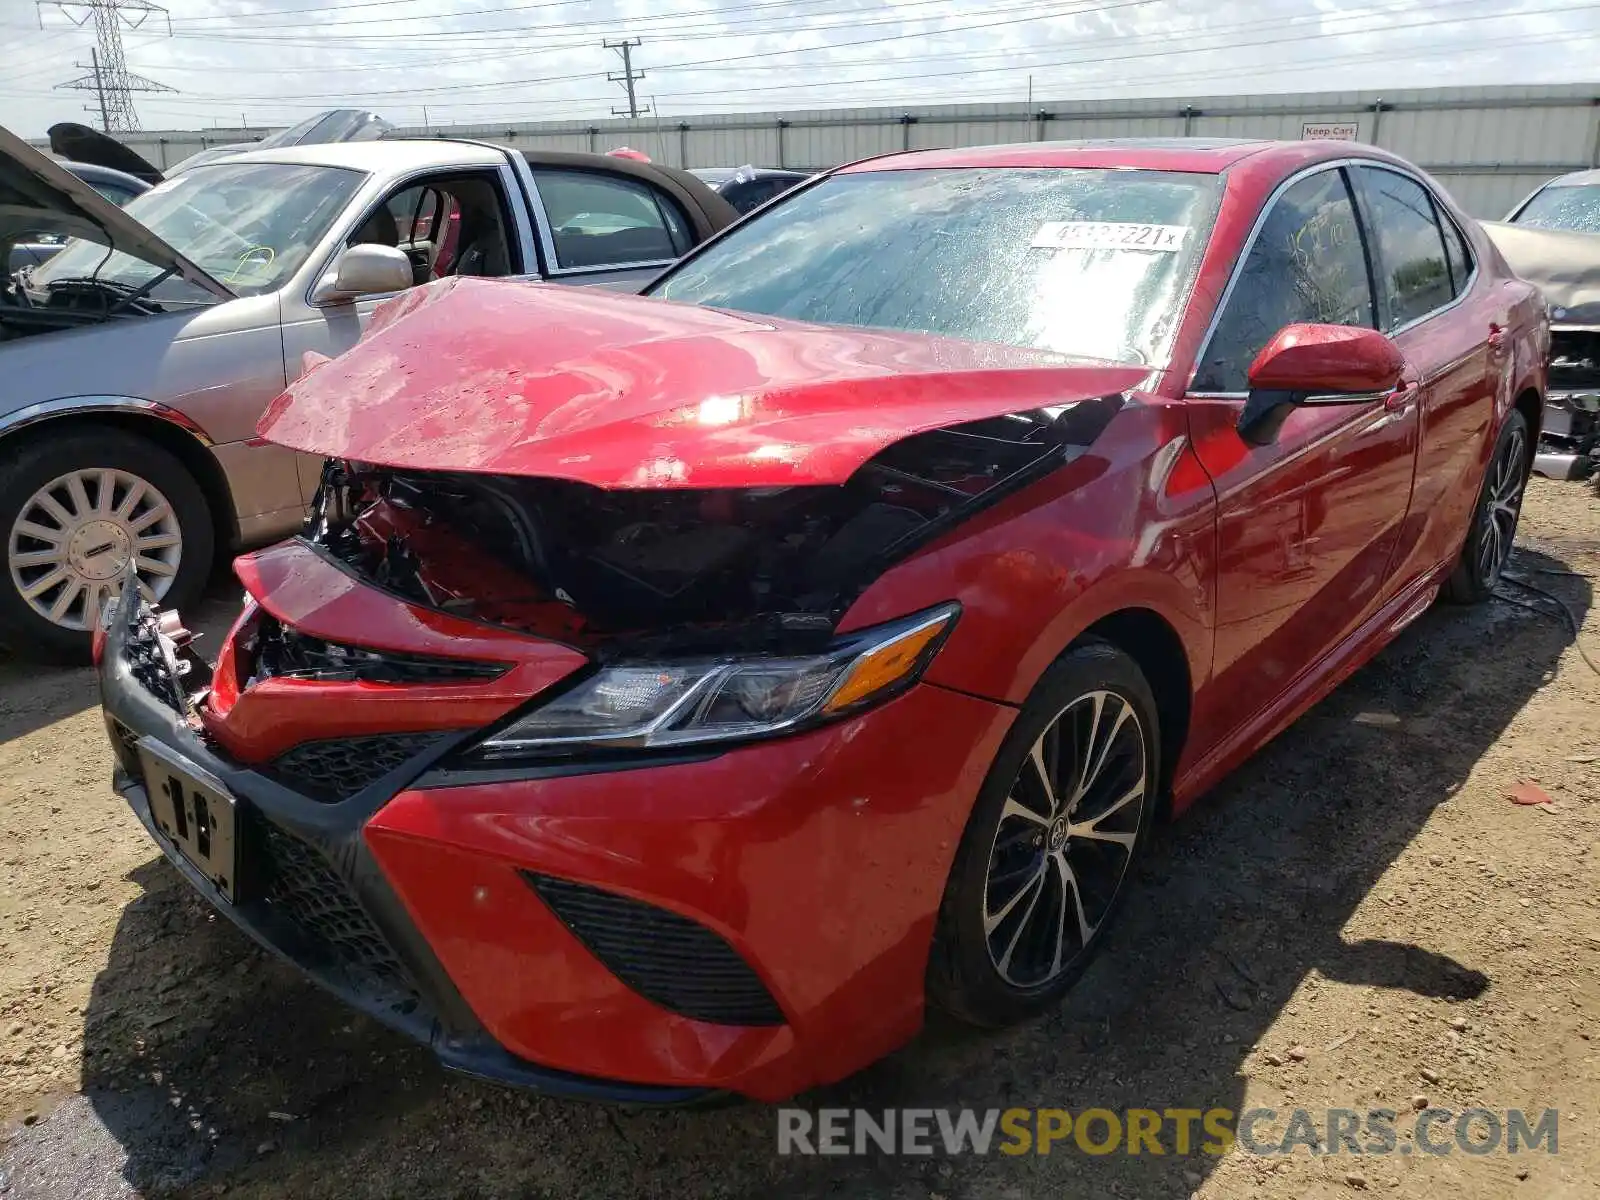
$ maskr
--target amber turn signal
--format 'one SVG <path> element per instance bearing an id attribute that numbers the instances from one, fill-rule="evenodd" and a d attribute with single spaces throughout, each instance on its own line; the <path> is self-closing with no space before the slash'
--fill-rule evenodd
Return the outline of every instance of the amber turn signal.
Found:
<path id="1" fill-rule="evenodd" d="M 914 626 L 895 638 L 875 646 L 857 658 L 822 709 L 824 715 L 833 715 L 857 705 L 905 681 L 916 674 L 925 664 L 930 652 L 950 627 L 956 615 L 952 608 L 932 616 L 924 623 Z"/>

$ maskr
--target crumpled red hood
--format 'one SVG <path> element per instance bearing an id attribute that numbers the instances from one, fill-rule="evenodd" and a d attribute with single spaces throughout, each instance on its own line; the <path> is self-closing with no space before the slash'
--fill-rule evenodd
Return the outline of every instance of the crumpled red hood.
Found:
<path id="1" fill-rule="evenodd" d="M 380 308 L 363 340 L 348 353 L 312 368 L 269 407 L 257 427 L 263 438 L 298 450 L 395 468 L 552 476 L 613 488 L 746 487 L 841 483 L 885 446 L 921 431 L 1126 391 L 1147 376 L 1147 368 L 1078 360 L 1044 352 L 921 335 L 827 327 L 759 318 L 586 288 L 459 278 L 420 287 Z"/>

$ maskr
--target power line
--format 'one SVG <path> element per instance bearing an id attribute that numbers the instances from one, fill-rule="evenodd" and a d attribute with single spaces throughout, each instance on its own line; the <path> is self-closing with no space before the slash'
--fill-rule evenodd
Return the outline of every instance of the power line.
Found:
<path id="1" fill-rule="evenodd" d="M 465 101 L 454 98 L 462 92 L 575 81 L 591 77 L 586 72 L 541 77 L 347 93 L 309 94 L 292 100 L 274 95 L 215 97 L 219 99 L 275 101 L 282 107 L 315 108 L 311 101 L 445 92 L 452 93 L 451 107 L 497 105 L 505 101 Z M 1033 65 L 1033 70 L 1175 57 L 1190 54 L 1315 41 L 1327 35 L 1322 30 L 1200 47 L 1185 39 L 1181 49 L 1170 49 L 1172 37 L 1162 37 L 1168 48 L 1121 54 L 1092 53 Z M 657 67 L 657 72 L 722 66 L 749 60 L 771 60 L 809 52 L 889 42 L 933 35 L 920 32 L 873 37 L 824 45 L 698 60 Z M 746 87 L 721 86 L 703 91 L 657 92 L 658 99 L 671 99 L 724 96 L 730 93 L 804 89 L 818 86 L 815 80 L 792 84 L 759 83 Z M 1382 33 L 1432 26 L 1433 18 L 1340 30 L 1342 36 Z M 1009 62 L 999 66 L 916 73 L 915 79 L 960 77 L 1013 71 Z M 967 32 L 1049 18 L 1057 13 L 1035 11 L 1031 16 L 986 22 L 938 31 L 944 33 Z M 1517 17 L 1600 9 L 1600 0 L 1575 5 L 1562 3 L 1550 8 L 1519 10 Z M 1283 22 L 1247 22 L 1223 26 L 1196 36 L 1220 37 L 1227 33 L 1266 24 L 1278 28 Z M 829 87 L 903 81 L 904 77 L 876 76 L 871 78 L 828 81 Z M 1498 9 L 1487 13 L 1453 18 L 1452 24 L 1501 19 L 1508 14 Z M 806 69 L 819 70 L 832 65 L 874 65 L 876 60 L 858 60 L 849 63 L 815 64 Z M 1411 3 L 1402 10 L 1380 8 L 1379 13 L 1430 11 Z M 1149 0 L 1125 0 L 1102 9 L 1130 7 Z M 1455 7 L 1454 2 L 1439 7 Z"/>
<path id="2" fill-rule="evenodd" d="M 636 96 L 635 83 L 646 76 L 644 70 L 634 71 L 631 62 L 631 50 L 641 45 L 641 40 L 636 37 L 616 40 L 605 39 L 602 43 L 603 48 L 614 50 L 620 54 L 624 68 L 622 73 L 607 73 L 607 81 L 621 83 L 625 89 L 628 101 L 627 111 L 613 108 L 612 115 L 624 115 L 637 119 L 642 113 L 647 114 L 652 110 L 648 104 L 641 109 Z"/>
<path id="3" fill-rule="evenodd" d="M 505 13 L 523 13 L 554 7 L 567 7 L 569 0 L 546 3 L 500 5 L 483 9 L 438 11 L 398 14 L 388 11 L 395 4 L 417 3 L 422 0 L 377 0 L 386 11 L 379 15 L 342 20 L 317 20 L 317 30 L 354 25 L 389 25 L 396 21 L 437 20 Z M 712 7 L 693 10 L 655 13 L 628 17 L 629 27 L 654 22 L 675 22 L 686 18 L 723 15 L 729 10 Z M 837 0 L 766 0 L 760 3 L 741 5 L 738 13 L 777 8 L 791 10 L 817 3 L 833 3 Z M 614 24 L 614 18 L 606 17 L 518 27 L 531 29 L 570 28 Z M 304 20 L 271 24 L 238 26 L 238 33 L 249 34 L 264 30 L 283 29 L 305 30 Z M 330 12 L 376 6 L 368 0 L 364 3 L 341 6 L 323 6 L 313 10 L 283 10 L 287 12 L 316 11 L 320 17 Z M 179 19 L 175 22 L 185 33 L 194 24 L 223 18 L 207 16 Z M 896 8 L 919 6 L 936 0 L 910 0 L 909 4 L 897 5 Z M 263 12 L 249 15 L 281 15 Z"/>
<path id="4" fill-rule="evenodd" d="M 1189 34 L 1210 37 L 1253 29 L 1292 26 L 1304 22 L 1302 17 L 1256 19 L 1204 28 L 1179 27 L 1118 38 L 1119 45 L 1173 42 L 1173 38 Z M 493 52 L 480 52 L 449 57 L 427 56 L 421 59 L 375 61 L 367 58 L 358 64 L 362 73 L 444 66 L 467 62 L 474 63 L 528 55 L 524 46 Z M 1002 58 L 1017 63 L 1034 56 L 1054 53 L 1058 47 L 1047 43 L 1027 48 L 1008 47 L 1000 49 L 972 52 L 961 50 L 895 57 L 892 61 L 895 66 L 926 62 L 944 62 L 956 57 L 967 62 Z M 1502 0 L 1437 0 L 1431 4 L 1419 4 L 1414 0 L 1346 10 L 1317 19 L 1323 23 L 1392 14 L 1412 14 L 1447 7 L 1457 13 L 1462 5 L 1502 4 Z M 808 71 L 830 71 L 881 64 L 882 58 L 866 59 L 841 59 L 809 66 Z M 254 69 L 229 64 L 226 69 L 230 75 L 265 74 L 283 76 L 283 66 Z M 165 70 L 213 74 L 219 69 L 217 64 L 206 63 L 198 66 L 168 65 Z M 457 106 L 502 105 L 501 100 L 457 102 Z M 583 78 L 582 74 L 548 78 L 552 81 Z M 604 98 L 588 97 L 554 102 L 577 102 Z M 740 32 L 726 34 L 729 38 L 754 36 Z M 202 97 L 193 103 L 210 105 L 211 101 Z M 343 52 L 353 54 L 361 51 L 346 47 Z M 685 63 L 667 69 L 685 69 Z M 545 46 L 546 52 L 557 48 Z"/>
<path id="5" fill-rule="evenodd" d="M 153 13 L 171 23 L 166 9 L 147 0 L 36 0 L 36 11 L 42 30 L 44 4 L 48 2 L 79 27 L 93 19 L 97 44 L 91 51 L 91 64 L 74 63 L 81 69 L 89 68 L 90 74 L 56 85 L 63 89 L 96 92 L 103 131 L 137 131 L 141 128 L 131 95 L 135 92 L 174 92 L 172 88 L 128 70 L 121 36 L 123 27 L 138 29 Z M 81 19 L 72 14 L 77 9 L 85 10 Z"/>
<path id="6" fill-rule="evenodd" d="M 742 36 L 755 36 L 906 25 L 907 17 L 898 16 L 866 20 L 855 18 L 824 25 L 803 14 L 755 17 L 749 22 L 738 16 L 708 22 L 649 30 L 655 36 L 682 40 L 731 36 L 726 31 L 748 23 L 758 26 Z M 427 39 L 479 39 L 489 47 L 503 45 L 505 34 L 523 33 L 545 35 L 554 30 L 592 31 L 604 22 L 592 21 L 526 24 L 474 29 L 428 30 Z M 295 34 L 258 36 L 253 28 L 221 33 L 195 33 L 180 31 L 174 36 L 190 40 L 271 45 L 300 45 L 309 48 L 331 48 L 333 42 L 319 34 L 314 36 L 298 26 Z M 406 32 L 371 33 L 346 33 L 336 40 L 351 46 L 416 41 L 420 34 L 414 30 Z M 1024 11 L 1037 5 L 1017 4 L 968 8 L 959 18 Z M 1064 15 L 1093 15 L 1128 4 L 1098 4 L 1079 2 L 1060 12 Z M 896 10 L 942 3 L 946 0 L 909 0 Z M 932 14 L 909 18 L 920 22 L 958 18 L 948 14 Z M 592 32 L 584 40 L 542 49 L 576 48 L 592 42 Z M 850 17 L 857 10 L 847 8 L 814 15 Z M 1135 0 L 1139 4 L 1163 3 L 1167 0 Z M 801 24 L 780 26 L 775 22 L 797 21 Z M 934 28 L 923 32 L 933 35 L 942 31 Z M 698 33 L 694 30 L 710 30 L 715 32 Z"/>
<path id="7" fill-rule="evenodd" d="M 947 27 L 936 30 L 882 35 L 827 44 L 672 64 L 671 69 L 721 65 L 725 63 L 834 50 L 842 48 L 977 31 L 1050 19 L 1068 13 L 1083 12 L 1082 8 L 1039 10 L 1035 3 L 1019 6 L 1027 15 Z M 593 73 L 580 73 L 518 79 L 346 92 L 302 94 L 295 100 L 348 100 L 386 96 L 412 96 L 424 93 L 451 93 L 569 81 L 590 78 Z M 276 95 L 217 96 L 216 99 L 277 101 L 286 106 L 296 106 L 293 102 Z M 1116 3 L 1100 6 L 1101 11 L 1149 4 L 1157 0 L 1120 0 Z M 997 12 L 1016 12 L 1019 8 L 1006 8 Z"/>

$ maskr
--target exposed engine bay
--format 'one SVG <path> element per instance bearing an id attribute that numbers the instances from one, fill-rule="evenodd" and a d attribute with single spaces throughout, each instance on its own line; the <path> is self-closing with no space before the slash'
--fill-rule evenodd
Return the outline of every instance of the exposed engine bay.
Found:
<path id="1" fill-rule="evenodd" d="M 1552 333 L 1547 394 L 1541 438 L 1541 452 L 1560 457 L 1566 473 L 1557 477 L 1586 477 L 1600 467 L 1600 330 L 1553 329 Z"/>
<path id="2" fill-rule="evenodd" d="M 46 293 L 30 293 L 24 279 L 12 279 L 0 284 L 0 342 L 37 334 L 101 323 L 108 320 L 140 317 L 164 311 L 163 307 L 149 298 L 147 293 L 153 285 L 137 289 L 120 285 L 113 281 L 86 278 L 82 280 L 62 280 L 52 285 Z M 0 244 L 0 252 L 8 249 Z"/>
<path id="3" fill-rule="evenodd" d="M 1098 436 L 1124 401 L 1118 395 L 1054 410 L 1018 414 L 920 434 L 887 447 L 840 486 L 703 489 L 610 490 L 554 478 L 390 470 L 330 459 L 308 524 L 307 537 L 371 583 L 415 603 L 576 645 L 601 657 L 621 644 L 631 652 L 663 638 L 674 651 L 804 647 L 828 638 L 853 599 L 891 564 L 980 508 L 1076 457 Z"/>

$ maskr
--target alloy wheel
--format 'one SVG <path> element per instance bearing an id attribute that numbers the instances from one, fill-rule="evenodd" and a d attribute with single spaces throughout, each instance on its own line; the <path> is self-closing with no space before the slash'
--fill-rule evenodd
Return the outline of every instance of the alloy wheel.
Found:
<path id="1" fill-rule="evenodd" d="M 129 472 L 105 467 L 71 471 L 42 486 L 23 504 L 9 534 L 8 561 L 12 585 L 33 611 L 59 627 L 75 630 L 90 630 L 106 600 L 117 594 L 130 561 L 136 570 L 141 593 L 154 603 L 172 587 L 182 556 L 182 533 L 175 510 L 166 497 L 149 482 Z"/>
<path id="2" fill-rule="evenodd" d="M 1016 988 L 1035 989 L 1062 975 L 1085 952 L 1112 909 L 1143 830 L 1146 790 L 1154 786 L 1146 753 L 1145 731 L 1131 702 L 1116 692 L 1101 690 L 1082 695 L 1059 713 L 1032 745 L 1007 796 L 991 848 L 984 894 L 984 930 L 993 967 L 1005 982 Z"/>
<path id="3" fill-rule="evenodd" d="M 1527 471 L 1526 436 L 1520 427 L 1510 431 L 1501 453 L 1492 466 L 1483 502 L 1483 533 L 1478 549 L 1478 567 L 1481 579 L 1486 586 L 1494 585 L 1510 555 L 1519 519 Z"/>

